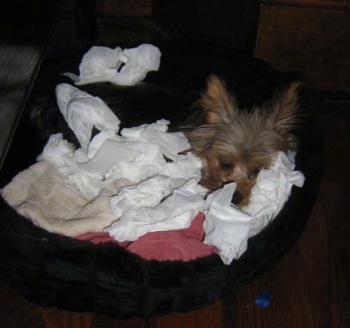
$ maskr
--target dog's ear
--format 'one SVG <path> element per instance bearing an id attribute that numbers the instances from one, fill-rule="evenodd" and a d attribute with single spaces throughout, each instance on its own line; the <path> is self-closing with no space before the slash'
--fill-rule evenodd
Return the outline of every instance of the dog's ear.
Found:
<path id="1" fill-rule="evenodd" d="M 297 120 L 298 100 L 298 89 L 300 86 L 300 82 L 293 82 L 282 92 L 276 97 L 273 103 L 273 109 L 272 118 L 275 130 L 282 134 L 288 134 L 295 125 Z"/>
<path id="2" fill-rule="evenodd" d="M 198 102 L 198 104 L 205 113 L 207 123 L 213 124 L 216 123 L 229 123 L 233 119 L 235 103 L 234 97 L 230 94 L 226 87 L 225 83 L 218 77 L 212 73 L 207 79 L 207 84 L 206 91 L 202 95 Z"/>

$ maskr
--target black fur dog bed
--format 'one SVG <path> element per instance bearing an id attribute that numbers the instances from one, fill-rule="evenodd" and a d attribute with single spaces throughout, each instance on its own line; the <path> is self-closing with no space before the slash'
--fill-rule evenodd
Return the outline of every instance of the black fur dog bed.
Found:
<path id="1" fill-rule="evenodd" d="M 148 261 L 112 243 L 94 245 L 90 243 L 50 233 L 36 226 L 29 220 L 19 215 L 1 199 L 0 210 L 0 227 L 2 235 L 0 239 L 0 276 L 29 300 L 44 306 L 55 306 L 66 310 L 103 313 L 118 318 L 127 318 L 133 316 L 150 316 L 178 311 L 189 311 L 209 304 L 219 297 L 235 292 L 241 285 L 247 283 L 273 266 L 299 236 L 308 218 L 318 191 L 322 167 L 322 143 L 320 133 L 312 115 L 304 115 L 304 127 L 299 131 L 300 145 L 296 157 L 296 169 L 302 171 L 306 178 L 304 188 L 294 188 L 289 199 L 277 217 L 261 232 L 249 240 L 247 251 L 229 266 L 224 265 L 218 255 L 213 255 L 188 262 L 175 261 L 171 262 Z M 213 72 L 225 77 L 229 84 L 234 90 L 241 107 L 248 108 L 271 97 L 273 90 L 285 82 L 284 77 L 260 61 L 207 48 L 193 48 L 177 45 L 160 46 L 162 58 L 160 71 L 149 74 L 144 85 L 127 88 L 116 88 L 106 85 L 84 87 L 87 91 L 98 94 L 112 107 L 118 107 L 120 119 L 127 125 L 152 122 L 160 117 L 169 119 L 173 124 L 179 124 L 186 118 L 186 109 L 204 86 L 206 76 Z M 48 109 L 50 105 L 40 102 L 40 114 L 28 113 L 40 121 L 41 129 L 36 129 L 26 121 L 22 122 L 22 131 L 29 130 L 28 135 L 18 135 L 5 164 L 2 175 L 8 178 L 17 171 L 26 167 L 38 153 L 50 133 L 60 131 L 65 132 L 66 128 L 59 117 Z"/>

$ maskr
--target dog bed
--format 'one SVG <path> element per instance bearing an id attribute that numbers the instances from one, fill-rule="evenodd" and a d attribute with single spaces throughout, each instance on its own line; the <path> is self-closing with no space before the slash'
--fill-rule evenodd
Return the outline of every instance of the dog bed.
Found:
<path id="1" fill-rule="evenodd" d="M 49 232 L 36 226 L 29 220 L 21 216 L 2 199 L 0 206 L 0 224 L 2 235 L 0 242 L 0 273 L 3 279 L 24 295 L 27 299 L 43 306 L 56 306 L 66 310 L 103 313 L 118 318 L 126 318 L 134 316 L 150 316 L 178 311 L 189 311 L 210 304 L 217 298 L 236 291 L 241 285 L 247 283 L 273 266 L 278 260 L 298 238 L 308 218 L 318 191 L 322 168 L 322 140 L 316 123 L 310 113 L 305 115 L 303 127 L 299 132 L 300 146 L 296 155 L 296 169 L 304 173 L 305 181 L 303 188 L 293 188 L 291 195 L 276 218 L 258 234 L 249 239 L 247 251 L 237 260 L 225 266 L 217 254 L 213 254 L 189 261 L 163 261 L 147 260 L 113 243 L 94 244 L 88 241 L 75 239 Z M 180 108 L 186 108 L 199 93 L 208 74 L 214 72 L 225 77 L 233 88 L 241 106 L 246 108 L 269 98 L 275 88 L 286 82 L 285 77 L 260 61 L 215 49 L 199 47 L 192 48 L 182 45 L 159 45 L 162 52 L 162 63 L 160 71 L 148 74 L 146 80 L 152 87 L 142 86 L 120 91 L 107 87 L 106 102 L 113 107 L 113 100 L 108 101 L 110 95 L 120 93 L 124 102 L 117 105 L 123 109 L 121 119 L 128 125 L 154 121 L 160 108 L 168 110 L 168 119 L 176 125 L 182 122 L 185 114 Z M 17 171 L 24 169 L 41 146 L 40 131 L 35 131 L 25 116 L 22 125 L 31 132 L 27 135 L 18 135 L 3 169 L 2 176 L 10 177 L 13 173 L 13 163 L 17 162 Z M 141 98 L 146 111 L 136 117 L 134 109 Z M 60 131 L 61 126 L 59 121 L 53 128 Z M 48 126 L 52 126 L 48 116 L 46 122 Z M 45 133 L 52 133 L 51 128 L 46 128 Z"/>

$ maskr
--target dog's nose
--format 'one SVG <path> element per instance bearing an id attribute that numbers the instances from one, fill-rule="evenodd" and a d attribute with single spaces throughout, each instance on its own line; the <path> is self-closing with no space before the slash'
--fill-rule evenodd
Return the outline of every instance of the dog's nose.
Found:
<path id="1" fill-rule="evenodd" d="M 235 191 L 233 195 L 231 200 L 232 204 L 237 205 L 242 202 L 243 198 L 244 198 L 242 194 L 240 192 L 236 191 Z"/>

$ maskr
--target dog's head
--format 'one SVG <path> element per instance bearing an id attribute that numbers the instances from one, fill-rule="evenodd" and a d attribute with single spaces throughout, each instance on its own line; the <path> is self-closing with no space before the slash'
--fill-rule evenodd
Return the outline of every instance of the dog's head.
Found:
<path id="1" fill-rule="evenodd" d="M 230 182 L 235 182 L 237 186 L 232 202 L 240 207 L 249 203 L 250 195 L 260 169 L 270 167 L 274 154 L 278 151 L 284 151 L 296 147 L 296 141 L 292 131 L 296 124 L 297 94 L 298 83 L 293 83 L 270 102 L 258 108 L 254 108 L 250 111 L 238 109 L 234 96 L 229 93 L 224 82 L 214 75 L 208 77 L 206 90 L 196 104 L 204 113 L 205 121 L 185 132 L 191 145 L 191 150 L 203 161 L 203 168 L 201 184 L 211 190 L 215 190 Z"/>

